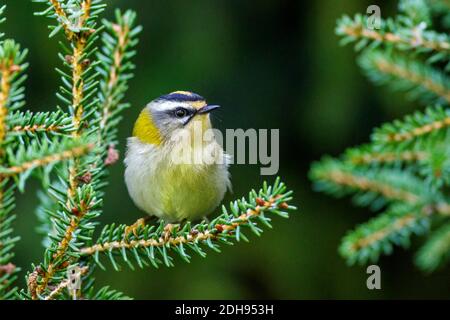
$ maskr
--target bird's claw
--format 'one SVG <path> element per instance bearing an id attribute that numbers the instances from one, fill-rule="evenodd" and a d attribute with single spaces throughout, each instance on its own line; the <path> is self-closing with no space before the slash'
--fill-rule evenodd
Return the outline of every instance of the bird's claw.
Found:
<path id="1" fill-rule="evenodd" d="M 140 218 L 133 224 L 125 228 L 124 237 L 127 238 L 131 233 L 136 237 L 138 237 L 137 232 L 139 228 L 144 227 L 146 223 L 146 219 L 144 218 Z"/>

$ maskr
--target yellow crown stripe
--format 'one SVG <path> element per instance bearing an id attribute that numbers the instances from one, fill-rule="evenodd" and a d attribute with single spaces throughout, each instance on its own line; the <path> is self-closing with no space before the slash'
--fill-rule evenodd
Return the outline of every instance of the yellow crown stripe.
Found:
<path id="1" fill-rule="evenodd" d="M 189 101 L 188 103 L 193 107 L 197 109 L 199 109 L 205 106 L 206 106 L 206 104 L 205 100 L 201 99 L 200 100 L 194 101 Z M 176 91 L 171 93 L 172 94 L 179 94 L 187 96 L 193 96 L 194 94 L 194 93 L 187 91 Z"/>
<path id="2" fill-rule="evenodd" d="M 154 123 L 154 122 L 150 113 L 146 108 L 140 114 L 134 126 L 133 132 L 133 136 L 138 138 L 142 142 L 150 144 L 159 145 L 162 143 L 162 139 L 159 130 Z"/>
<path id="3" fill-rule="evenodd" d="M 199 100 L 197 101 L 193 101 L 188 103 L 193 107 L 197 109 L 199 109 L 205 106 L 206 106 L 206 102 L 203 100 Z"/>
<path id="4" fill-rule="evenodd" d="M 172 92 L 172 94 L 180 94 L 189 96 L 193 96 L 193 93 L 188 91 L 174 91 L 176 92 Z"/>

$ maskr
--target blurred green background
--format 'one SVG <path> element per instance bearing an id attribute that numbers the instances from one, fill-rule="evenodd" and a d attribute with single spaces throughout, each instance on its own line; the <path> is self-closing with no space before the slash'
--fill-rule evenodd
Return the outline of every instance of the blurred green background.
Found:
<path id="1" fill-rule="evenodd" d="M 364 12 L 373 1 L 343 0 L 290 1 L 286 0 L 171 0 L 111 0 L 105 17 L 112 17 L 112 7 L 131 8 L 139 13 L 139 22 L 144 28 L 137 58 L 136 76 L 131 82 L 128 98 L 132 105 L 126 112 L 120 130 L 120 149 L 123 156 L 125 141 L 141 108 L 156 96 L 176 90 L 192 90 L 205 96 L 209 101 L 223 106 L 214 121 L 218 128 L 279 128 L 281 137 L 279 174 L 295 193 L 295 203 L 299 208 L 289 220 L 275 219 L 273 230 L 268 230 L 261 238 L 251 237 L 251 242 L 223 248 L 222 255 L 210 251 L 207 258 L 194 257 L 189 265 L 177 258 L 176 268 L 112 271 L 97 271 L 97 287 L 108 285 L 138 299 L 245 299 L 416 298 L 450 298 L 449 267 L 426 276 L 412 265 L 413 253 L 398 248 L 393 256 L 382 258 L 379 263 L 382 270 L 382 290 L 369 291 L 366 287 L 366 268 L 357 266 L 348 267 L 337 253 L 337 246 L 346 231 L 367 220 L 372 215 L 367 210 L 353 207 L 348 199 L 338 200 L 313 192 L 307 173 L 311 162 L 320 158 L 325 153 L 337 155 L 347 147 L 367 141 L 373 127 L 419 107 L 386 89 L 371 86 L 355 64 L 353 48 L 339 46 L 334 31 L 336 19 L 345 13 Z M 0 28 L 30 50 L 29 59 L 31 64 L 27 84 L 27 108 L 34 110 L 52 110 L 57 102 L 55 94 L 59 81 L 54 69 L 58 64 L 56 39 L 49 40 L 46 19 L 33 16 L 33 12 L 43 7 L 28 0 L 8 0 L 7 23 Z M 23 267 L 21 283 L 30 264 L 41 260 L 44 253 L 34 229 L 37 224 L 34 209 L 38 202 L 35 193 L 39 183 L 35 183 L 18 200 L 16 229 L 23 239 L 17 246 L 16 263 Z M 132 223 L 142 215 L 129 198 L 122 178 L 124 168 L 121 162 L 111 169 L 111 182 L 107 190 L 103 223 L 117 222 Z M 250 188 L 258 188 L 265 178 L 271 181 L 273 177 L 260 177 L 258 166 L 235 166 L 231 167 L 234 195 L 227 195 L 227 201 L 247 193 Z M 384 18 L 396 11 L 396 1 L 377 2 Z M 414 248 L 421 239 L 414 239 Z"/>

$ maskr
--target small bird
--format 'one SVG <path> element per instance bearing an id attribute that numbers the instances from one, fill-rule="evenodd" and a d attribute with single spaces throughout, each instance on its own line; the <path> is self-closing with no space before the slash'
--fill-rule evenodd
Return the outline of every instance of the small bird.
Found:
<path id="1" fill-rule="evenodd" d="M 128 138 L 125 162 L 125 181 L 130 195 L 136 206 L 151 216 L 155 216 L 163 219 L 167 222 L 179 222 L 183 220 L 194 220 L 205 217 L 219 205 L 228 189 L 232 187 L 228 170 L 229 158 L 214 136 L 207 139 L 203 139 L 203 134 L 212 128 L 209 113 L 220 107 L 216 105 L 208 105 L 202 96 L 188 91 L 176 91 L 153 100 L 143 109 L 134 125 L 133 136 Z M 211 159 L 215 161 L 202 161 Z"/>

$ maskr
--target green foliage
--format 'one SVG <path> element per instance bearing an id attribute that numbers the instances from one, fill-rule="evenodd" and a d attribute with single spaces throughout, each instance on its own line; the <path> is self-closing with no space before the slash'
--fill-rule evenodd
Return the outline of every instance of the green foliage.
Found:
<path id="1" fill-rule="evenodd" d="M 131 298 L 118 291 L 109 288 L 109 286 L 106 286 L 102 288 L 97 292 L 92 291 L 87 293 L 87 298 L 90 300 L 132 300 Z"/>
<path id="2" fill-rule="evenodd" d="M 63 31 L 68 35 L 70 41 L 73 37 L 77 37 L 84 32 L 90 32 L 95 29 L 98 16 L 104 9 L 106 5 L 102 0 L 92 0 L 88 2 L 80 0 L 55 1 L 45 0 L 33 0 L 33 2 L 46 4 L 47 8 L 43 11 L 37 12 L 34 14 L 44 16 L 50 18 L 53 22 L 48 26 L 51 31 L 49 37 L 55 36 L 58 32 Z M 89 6 L 90 13 L 86 15 L 85 6 Z M 58 5 L 54 5 L 57 1 Z"/>
<path id="3" fill-rule="evenodd" d="M 108 144 L 115 144 L 116 137 L 117 125 L 121 118 L 120 113 L 130 105 L 122 102 L 124 95 L 128 88 L 127 81 L 133 77 L 133 71 L 135 67 L 131 60 L 136 53 L 135 48 L 138 43 L 137 35 L 141 32 L 142 26 L 135 26 L 136 13 L 132 11 L 127 11 L 123 16 L 116 10 L 116 24 L 106 20 L 102 21 L 107 31 L 102 34 L 102 50 L 97 52 L 97 57 L 100 63 L 96 71 L 101 75 L 99 95 L 98 99 L 102 107 L 102 112 L 100 125 L 101 137 Z M 119 30 L 119 37 L 114 36 Z M 118 55 L 114 55 L 117 51 Z"/>
<path id="4" fill-rule="evenodd" d="M 272 187 L 265 185 L 259 193 L 252 191 L 248 198 L 236 201 L 210 222 L 194 223 L 187 221 L 175 226 L 159 220 L 156 225 L 130 226 L 113 224 L 104 227 L 102 233 L 97 237 L 98 217 L 102 214 L 103 190 L 107 184 L 108 168 L 117 161 L 117 129 L 123 110 L 129 106 L 124 99 L 135 66 L 132 62 L 141 27 L 136 25 L 136 13 L 115 11 L 115 21 L 102 20 L 99 24 L 99 17 L 106 5 L 104 0 L 33 0 L 46 6 L 42 11 L 35 14 L 51 19 L 50 37 L 60 36 L 61 51 L 58 55 L 62 65 L 56 70 L 61 77 L 61 85 L 56 96 L 61 104 L 52 111 L 35 113 L 18 110 L 24 103 L 24 76 L 26 51 L 12 40 L 0 42 L 0 295 L 0 299 L 30 299 L 37 300 L 70 299 L 68 271 L 76 267 L 82 280 L 81 289 L 76 292 L 78 298 L 110 300 L 130 299 L 123 294 L 105 286 L 96 292 L 94 273 L 99 262 L 99 252 L 106 253 L 117 270 L 119 258 L 133 268 L 132 259 L 140 266 L 165 264 L 172 265 L 172 253 L 176 253 L 184 260 L 189 261 L 189 249 L 203 255 L 202 245 L 217 251 L 220 243 L 230 244 L 232 239 L 247 239 L 242 230 L 247 228 L 259 236 L 261 230 L 259 224 L 271 227 L 271 214 L 287 217 L 286 211 L 296 209 L 289 205 L 291 194 L 278 179 Z M 26 277 L 27 287 L 20 290 L 14 286 L 20 268 L 13 264 L 14 245 L 20 238 L 14 235 L 14 190 L 25 191 L 27 179 L 33 175 L 44 184 L 38 195 L 40 202 L 37 212 L 39 223 L 37 230 L 43 237 L 44 252 L 42 261 L 32 265 Z"/>
<path id="5" fill-rule="evenodd" d="M 315 180 L 315 186 L 316 190 L 340 197 L 354 193 L 354 200 L 357 205 L 362 206 L 369 206 L 375 210 L 379 209 L 390 203 L 394 203 L 398 201 L 416 205 L 417 204 L 426 203 L 439 196 L 431 191 L 426 184 L 413 174 L 394 168 L 371 168 L 355 166 L 349 162 L 336 160 L 329 158 L 325 158 L 319 163 L 315 163 L 312 167 L 310 174 L 311 179 Z"/>
<path id="6" fill-rule="evenodd" d="M 13 297 L 17 289 L 14 285 L 14 282 L 17 278 L 17 273 L 21 270 L 12 263 L 14 255 L 13 251 L 15 244 L 20 238 L 13 234 L 12 222 L 16 219 L 16 215 L 12 212 L 15 207 L 14 200 L 14 185 L 11 184 L 8 178 L 0 178 L 0 196 L 1 200 L 0 205 L 0 298 L 8 299 Z M 7 150 L 11 150 L 11 146 L 5 143 L 6 134 L 5 125 L 5 117 L 7 114 L 7 108 L 17 108 L 21 106 L 20 85 L 23 78 L 19 78 L 11 79 L 10 70 L 12 62 L 17 62 L 22 63 L 26 53 L 20 53 L 20 47 L 16 45 L 13 41 L 8 40 L 0 42 L 0 63 L 2 66 L 2 70 L 7 70 L 7 75 L 2 71 L 1 78 L 3 84 L 1 88 L 2 93 L 8 92 L 7 96 L 2 96 L 0 107 L 1 119 L 2 123 L 0 125 L 4 128 L 0 128 L 2 137 L 1 146 Z M 4 152 L 1 156 L 1 163 L 5 165 Z M 0 7 L 0 15 L 3 14 L 5 7 Z M 0 23 L 6 20 L 2 17 Z M 11 98 L 10 94 L 14 95 L 14 99 Z"/>
<path id="7" fill-rule="evenodd" d="M 157 225 L 138 226 L 136 230 L 129 231 L 127 225 L 108 225 L 104 227 L 95 245 L 84 249 L 83 254 L 87 256 L 91 256 L 100 267 L 104 268 L 99 259 L 101 253 L 105 254 L 109 259 L 115 270 L 119 270 L 120 266 L 117 260 L 123 260 L 130 268 L 134 270 L 133 260 L 142 268 L 150 264 L 157 268 L 161 263 L 169 267 L 174 266 L 171 252 L 177 253 L 184 261 L 190 262 L 191 257 L 188 252 L 192 251 L 203 257 L 207 256 L 201 247 L 207 247 L 220 253 L 219 244 L 233 245 L 233 241 L 248 240 L 243 229 L 247 229 L 259 237 L 263 230 L 258 225 L 272 228 L 270 215 L 278 215 L 284 218 L 288 217 L 286 210 L 292 210 L 296 208 L 287 204 L 291 199 L 291 192 L 286 192 L 286 186 L 277 179 L 272 187 L 265 185 L 258 193 L 253 190 L 249 193 L 248 199 L 243 198 L 231 203 L 228 210 L 224 205 L 222 209 L 222 213 L 209 222 L 202 221 L 194 225 L 190 222 L 173 225 L 166 225 L 163 220 Z"/>
<path id="8" fill-rule="evenodd" d="M 434 270 L 448 262 L 450 258 L 450 224 L 446 223 L 434 232 L 429 238 L 424 245 L 420 248 L 416 257 L 416 263 L 424 270 L 430 272 Z"/>
<path id="9" fill-rule="evenodd" d="M 450 110 L 450 81 L 448 76 L 450 55 L 448 25 L 439 25 L 435 13 L 449 15 L 450 8 L 423 0 L 399 1 L 400 12 L 396 17 L 383 20 L 380 29 L 369 28 L 369 18 L 359 15 L 352 19 L 346 16 L 339 20 L 336 31 L 343 39 L 343 43 L 356 42 L 356 48 L 359 53 L 358 61 L 364 72 L 372 82 L 405 92 L 409 97 L 430 105 L 423 111 L 418 111 L 375 129 L 369 143 L 349 149 L 338 159 L 326 157 L 312 166 L 310 176 L 317 190 L 337 196 L 353 194 L 356 203 L 376 211 L 383 210 L 376 217 L 349 232 L 343 239 L 339 252 L 350 264 L 376 261 L 381 254 L 391 254 L 394 246 L 409 247 L 412 235 L 429 235 L 428 239 L 417 255 L 416 263 L 422 270 L 433 271 L 447 261 L 450 250 L 450 238 L 448 234 L 448 221 L 450 214 L 450 201 L 447 190 L 450 182 L 450 148 L 449 140 Z M 430 29 L 431 25 L 447 30 L 443 33 Z"/>
<path id="10" fill-rule="evenodd" d="M 404 91 L 408 93 L 408 97 L 415 100 L 419 100 L 424 103 L 450 103 L 450 97 L 448 93 L 450 90 L 450 79 L 443 73 L 428 65 L 414 59 L 406 58 L 402 55 L 390 54 L 386 54 L 386 52 L 375 50 L 370 50 L 361 54 L 358 63 L 365 72 L 370 80 L 376 84 L 387 85 L 393 90 Z"/>
<path id="11" fill-rule="evenodd" d="M 361 225 L 344 237 L 341 245 L 339 249 L 340 254 L 351 264 L 360 263 L 374 262 L 378 260 L 380 254 L 390 255 L 393 251 L 393 246 L 400 246 L 406 248 L 410 245 L 410 238 L 412 234 L 421 235 L 429 232 L 430 222 L 430 217 L 425 214 L 419 207 L 404 205 L 394 205 L 378 216 Z"/>
<path id="12" fill-rule="evenodd" d="M 13 264 L 14 244 L 21 238 L 14 235 L 12 223 L 17 216 L 12 212 L 15 206 L 14 191 L 17 187 L 23 191 L 26 178 L 38 167 L 43 167 L 46 173 L 54 163 L 80 156 L 82 152 L 71 152 L 74 147 L 84 149 L 88 146 L 81 140 L 75 144 L 71 141 L 65 140 L 63 142 L 54 140 L 52 144 L 45 140 L 33 140 L 23 144 L 24 140 L 17 139 L 18 134 L 17 127 L 23 128 L 23 132 L 29 131 L 25 128 L 33 122 L 31 113 L 24 114 L 17 110 L 24 105 L 24 89 L 23 84 L 26 78 L 24 72 L 27 67 L 25 60 L 27 52 L 12 40 L 5 40 L 0 43 L 0 75 L 1 79 L 0 94 L 0 143 L 1 147 L 0 154 L 0 299 L 12 299 L 18 289 L 13 286 L 20 268 Z M 5 10 L 2 6 L 0 14 Z M 21 119 L 20 115 L 24 115 Z"/>
<path id="13" fill-rule="evenodd" d="M 3 299 L 8 299 L 12 298 L 17 290 L 17 288 L 13 287 L 14 282 L 17 278 L 17 272 L 21 270 L 11 263 L 14 256 L 13 250 L 16 242 L 21 239 L 13 234 L 12 222 L 16 219 L 16 215 L 12 213 L 15 206 L 14 203 L 14 187 L 10 185 L 8 179 L 4 179 L 0 185 L 3 191 L 2 198 L 2 205 L 0 211 L 0 291 L 0 296 Z"/>
<path id="14" fill-rule="evenodd" d="M 28 64 L 24 62 L 27 55 L 27 50 L 21 50 L 20 45 L 14 42 L 14 40 L 8 39 L 3 42 L 0 48 L 0 59 L 3 69 L 8 69 L 8 80 L 10 87 L 8 89 L 8 93 L 6 102 L 9 111 L 15 111 L 24 105 L 24 89 L 23 84 L 26 79 L 26 76 L 23 72 L 27 69 Z"/>
<path id="15" fill-rule="evenodd" d="M 450 110 L 439 105 L 435 106 L 429 107 L 423 112 L 417 111 L 410 115 L 405 116 L 404 120 L 397 120 L 391 123 L 386 123 L 379 128 L 375 129 L 371 137 L 373 142 L 373 146 L 378 150 L 400 151 L 411 150 L 422 150 L 428 145 L 433 145 L 441 141 L 445 141 L 450 123 Z"/>
<path id="16" fill-rule="evenodd" d="M 399 11 L 405 15 L 408 20 L 409 17 L 411 24 L 409 25 L 416 25 L 421 23 L 425 23 L 428 25 L 432 25 L 431 11 L 426 1 L 420 0 L 399 0 Z M 401 17 L 403 16 L 399 16 L 399 18 Z"/>
<path id="17" fill-rule="evenodd" d="M 18 111 L 8 114 L 9 119 L 8 120 L 10 137 L 18 139 L 21 144 L 27 143 L 33 139 L 46 139 L 50 141 L 54 136 L 61 136 L 68 135 L 74 131 L 71 117 L 67 114 L 60 110 L 53 112 L 41 112 L 35 113 L 28 111 L 24 112 L 22 111 Z"/>
<path id="18" fill-rule="evenodd" d="M 402 1 L 403 7 L 407 15 L 399 15 L 394 19 L 380 20 L 380 29 L 370 28 L 368 25 L 369 17 L 361 14 L 357 14 L 352 18 L 346 15 L 339 19 L 336 28 L 336 33 L 342 37 L 341 43 L 346 44 L 354 42 L 356 51 L 379 48 L 421 56 L 427 55 L 427 62 L 432 63 L 440 61 L 447 62 L 450 54 L 450 37 L 445 33 L 439 33 L 435 31 L 426 29 L 430 24 L 426 22 L 429 18 L 426 10 L 418 11 L 416 6 L 412 3 L 421 3 L 420 6 L 427 6 L 422 1 L 419 0 L 415 1 Z"/>
<path id="19" fill-rule="evenodd" d="M 64 137 L 60 138 L 55 138 L 51 140 L 33 140 L 27 145 L 19 145 L 14 153 L 9 150 L 7 156 L 9 167 L 0 167 L 0 175 L 8 176 L 12 176 L 16 179 L 19 190 L 24 191 L 25 181 L 35 169 L 43 167 L 43 173 L 42 180 L 47 181 L 48 176 L 54 165 L 64 160 L 76 158 L 88 153 L 92 148 L 88 141 L 83 138 L 77 139 L 73 139 L 69 137 Z"/>

